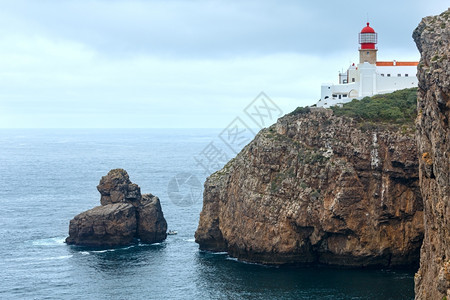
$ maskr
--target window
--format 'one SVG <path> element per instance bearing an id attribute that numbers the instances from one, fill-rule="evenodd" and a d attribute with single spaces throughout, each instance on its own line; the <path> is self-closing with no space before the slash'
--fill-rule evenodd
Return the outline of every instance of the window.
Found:
<path id="1" fill-rule="evenodd" d="M 391 74 L 387 74 L 387 77 L 391 77 Z"/>
<path id="2" fill-rule="evenodd" d="M 335 94 L 333 94 L 332 97 L 334 97 L 334 98 L 338 96 Z"/>
<path id="3" fill-rule="evenodd" d="M 355 78 L 352 78 L 352 82 L 355 82 Z"/>
<path id="4" fill-rule="evenodd" d="M 384 73 L 382 73 L 381 76 L 384 77 Z"/>
<path id="5" fill-rule="evenodd" d="M 341 95 L 339 95 L 339 99 L 341 99 Z"/>
<path id="6" fill-rule="evenodd" d="M 347 94 L 343 94 L 343 97 L 346 98 L 347 96 Z"/>
<path id="7" fill-rule="evenodd" d="M 401 77 L 401 74 L 397 74 L 398 77 Z"/>
<path id="8" fill-rule="evenodd" d="M 377 43 L 377 34 L 375 33 L 361 33 L 363 34 L 359 34 L 359 43 Z"/>
<path id="9" fill-rule="evenodd" d="M 324 100 L 325 99 L 328 99 L 329 97 L 330 96 L 325 96 Z"/>
<path id="10" fill-rule="evenodd" d="M 408 77 L 408 74 L 405 74 L 405 77 Z"/>
<path id="11" fill-rule="evenodd" d="M 369 55 L 370 53 L 371 52 L 367 51 L 366 54 Z"/>
<path id="12" fill-rule="evenodd" d="M 330 89 L 330 87 L 327 88 Z"/>

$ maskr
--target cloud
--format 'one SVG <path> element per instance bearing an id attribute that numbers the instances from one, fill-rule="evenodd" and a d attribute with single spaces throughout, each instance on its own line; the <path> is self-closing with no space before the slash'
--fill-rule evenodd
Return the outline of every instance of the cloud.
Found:
<path id="1" fill-rule="evenodd" d="M 224 126 L 252 100 L 261 90 L 283 100 L 284 109 L 291 110 L 300 105 L 311 105 L 319 96 L 316 88 L 326 76 L 322 76 L 338 59 L 324 59 L 316 55 L 281 54 L 215 59 L 166 59 L 155 56 L 136 56 L 119 59 L 105 56 L 85 45 L 62 40 L 54 41 L 40 37 L 28 38 L 17 36 L 0 42 L 0 64 L 8 71 L 0 72 L 0 79 L 3 87 L 0 93 L 0 114 L 15 116 L 13 120 L 4 117 L 0 119 L 0 127 L 11 125 L 22 127 L 111 127 L 114 123 L 103 121 L 99 116 L 122 115 L 128 118 L 127 127 L 203 127 L 214 126 L 202 120 L 215 121 L 217 127 Z M 69 118 L 58 118 L 62 114 L 75 115 L 75 123 Z M 160 123 L 144 123 L 145 116 Z M 14 48 L 8 48 L 6 44 L 15 44 Z M 197 118 L 209 114 L 211 118 Z"/>
<path id="2" fill-rule="evenodd" d="M 10 31 L 11 25 L 20 30 L 32 32 L 41 31 L 53 38 L 63 37 L 67 39 L 90 45 L 98 51 L 111 55 L 146 54 L 175 57 L 221 57 L 225 56 L 269 54 L 275 52 L 328 53 L 330 47 L 352 49 L 356 38 L 356 34 L 369 18 L 380 34 L 380 40 L 389 47 L 396 44 L 412 47 L 411 32 L 426 11 L 423 4 L 398 1 L 379 1 L 373 2 L 349 1 L 345 3 L 334 1 L 245 1 L 51 1 L 31 1 L 17 0 L 6 5 L 7 17 L 2 25 L 4 35 Z M 432 7 L 433 1 L 429 1 L 425 7 Z"/>
<path id="3" fill-rule="evenodd" d="M 104 1 L 44 1 L 16 0 L 1 2 L 0 15 L 0 127 L 225 127 L 261 90 L 277 101 L 286 113 L 298 106 L 313 104 L 318 99 L 321 82 L 336 82 L 337 71 L 357 61 L 357 34 L 364 24 L 368 10 L 372 24 L 379 34 L 379 58 L 384 59 L 410 60 L 418 59 L 418 53 L 411 38 L 412 31 L 424 15 L 439 13 L 443 4 L 433 0 L 423 3 L 377 1 L 374 5 L 351 0 L 348 4 L 326 1 L 215 1 L 211 0 L 185 1 Z"/>

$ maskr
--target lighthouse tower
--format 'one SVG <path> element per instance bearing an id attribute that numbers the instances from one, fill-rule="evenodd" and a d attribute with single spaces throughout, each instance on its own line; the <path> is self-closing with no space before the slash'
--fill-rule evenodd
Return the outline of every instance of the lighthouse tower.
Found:
<path id="1" fill-rule="evenodd" d="M 359 50 L 360 56 L 360 63 L 367 62 L 371 64 L 376 64 L 377 58 L 377 51 L 376 47 L 377 41 L 377 34 L 372 27 L 369 26 L 369 22 L 367 22 L 367 26 L 363 28 L 359 34 L 359 42 L 360 46 Z"/>
<path id="2" fill-rule="evenodd" d="M 361 99 L 367 96 L 372 96 L 378 94 L 390 93 L 397 90 L 419 86 L 417 76 L 416 77 L 418 61 L 377 61 L 377 34 L 368 22 L 367 25 L 359 32 L 359 50 L 360 60 L 358 65 L 351 64 L 347 71 L 339 73 L 339 84 L 325 83 L 321 85 L 321 97 L 316 106 L 325 108 L 350 102 L 355 99 Z"/>

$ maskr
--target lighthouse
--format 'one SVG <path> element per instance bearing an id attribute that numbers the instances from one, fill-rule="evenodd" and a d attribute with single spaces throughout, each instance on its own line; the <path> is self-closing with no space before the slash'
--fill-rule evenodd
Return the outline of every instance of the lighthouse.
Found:
<path id="1" fill-rule="evenodd" d="M 417 87 L 418 83 L 416 74 L 418 61 L 377 61 L 377 47 L 378 37 L 376 32 L 367 21 L 366 26 L 360 31 L 358 36 L 360 60 L 358 64 L 352 63 L 346 72 L 339 72 L 339 84 L 325 83 L 321 85 L 321 98 L 316 104 L 317 107 L 328 107 L 336 105 L 342 105 L 355 99 L 361 99 L 367 96 L 372 96 L 378 94 L 388 93 L 405 88 Z"/>
<path id="2" fill-rule="evenodd" d="M 369 26 L 369 22 L 367 22 L 367 26 L 363 28 L 359 34 L 359 42 L 360 46 L 359 50 L 360 58 L 360 63 L 368 62 L 370 64 L 376 64 L 377 60 L 377 53 L 378 49 L 376 48 L 377 40 L 377 34 L 373 28 Z"/>

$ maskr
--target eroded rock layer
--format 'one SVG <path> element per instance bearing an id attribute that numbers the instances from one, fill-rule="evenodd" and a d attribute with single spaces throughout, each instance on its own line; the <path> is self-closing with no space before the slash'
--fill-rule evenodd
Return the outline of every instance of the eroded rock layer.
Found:
<path id="1" fill-rule="evenodd" d="M 420 166 L 420 180 L 421 190 L 424 202 L 424 224 L 425 234 L 421 254 L 420 269 L 416 275 L 415 280 L 416 299 L 450 299 L 450 130 L 449 126 L 450 112 L 450 65 L 449 61 L 450 53 L 450 9 L 437 16 L 424 18 L 414 32 L 413 37 L 421 54 L 421 58 L 418 69 L 419 88 L 418 92 L 418 116 L 416 122 L 417 129 L 416 133 Z"/>
<path id="2" fill-rule="evenodd" d="M 275 125 L 263 130 L 231 161 L 221 170 L 210 176 L 205 183 L 203 208 L 195 238 L 201 249 L 213 251 L 227 251 L 230 255 L 246 261 L 275 264 L 294 263 L 318 263 L 345 266 L 404 266 L 419 265 L 419 251 L 423 236 L 423 218 L 422 203 L 419 187 L 416 145 L 413 135 L 383 126 L 367 128 L 349 118 L 334 116 L 331 110 L 317 109 L 311 112 L 282 117 Z"/>
<path id="3" fill-rule="evenodd" d="M 122 169 L 114 169 L 101 179 L 100 183 L 97 188 L 101 195 L 101 205 L 77 215 L 70 221 L 69 232 L 69 236 L 65 243 L 86 246 L 103 247 L 127 245 L 138 239 L 144 243 L 151 243 L 160 242 L 166 239 L 167 224 L 164 218 L 160 203 L 159 198 L 150 194 L 141 195 L 139 186 L 131 182 L 126 171 Z"/>

